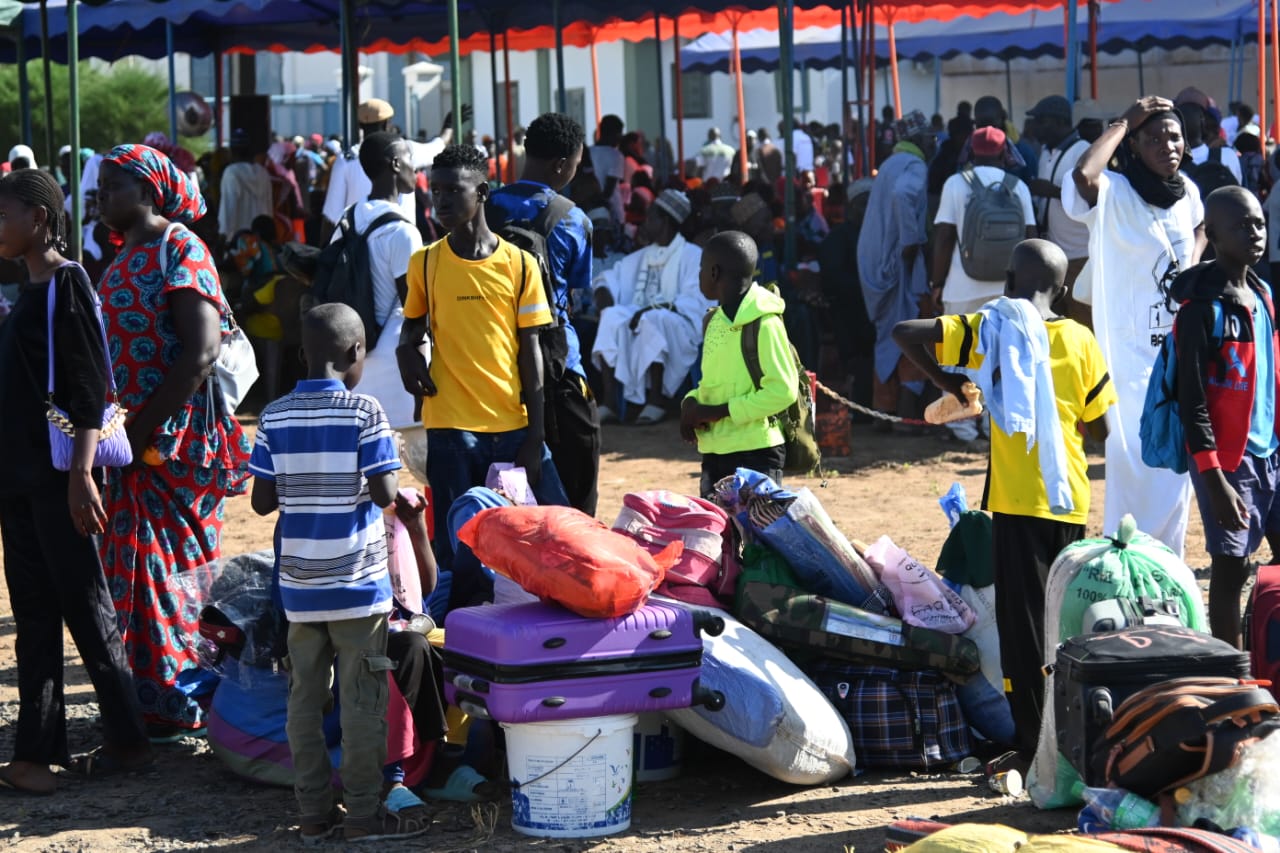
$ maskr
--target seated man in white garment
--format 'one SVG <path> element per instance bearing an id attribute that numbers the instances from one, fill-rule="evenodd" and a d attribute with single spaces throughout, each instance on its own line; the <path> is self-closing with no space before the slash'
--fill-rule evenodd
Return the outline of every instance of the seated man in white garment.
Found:
<path id="1" fill-rule="evenodd" d="M 601 313 L 592 358 L 602 375 L 603 404 L 599 408 L 601 422 L 615 421 L 619 384 L 626 402 L 641 408 L 635 422 L 642 425 L 657 423 L 665 417 L 676 394 L 697 359 L 704 313 L 714 305 L 703 297 L 698 284 L 702 249 L 686 241 L 678 229 L 691 214 L 691 203 L 683 192 L 665 189 L 650 206 L 641 234 L 649 244 L 630 254 L 593 281 L 593 295 Z"/>

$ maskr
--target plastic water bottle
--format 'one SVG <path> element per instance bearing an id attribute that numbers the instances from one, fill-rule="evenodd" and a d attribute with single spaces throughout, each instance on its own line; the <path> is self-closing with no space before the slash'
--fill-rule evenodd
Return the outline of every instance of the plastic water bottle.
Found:
<path id="1" fill-rule="evenodd" d="M 1077 794 L 1087 804 L 1078 817 L 1079 828 L 1083 831 L 1094 832 L 1109 829 L 1123 830 L 1155 826 L 1159 823 L 1160 811 L 1157 805 L 1136 794 L 1118 788 L 1097 788 L 1077 785 Z"/>

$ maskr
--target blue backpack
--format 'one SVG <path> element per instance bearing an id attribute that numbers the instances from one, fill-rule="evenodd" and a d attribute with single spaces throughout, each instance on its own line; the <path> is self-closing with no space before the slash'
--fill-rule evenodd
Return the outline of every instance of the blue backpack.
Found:
<path id="1" fill-rule="evenodd" d="M 1165 336 L 1148 381 L 1139 433 L 1142 462 L 1149 467 L 1168 469 L 1179 475 L 1188 471 L 1188 453 L 1177 395 L 1176 319 L 1174 330 Z M 1222 340 L 1224 321 L 1221 301 L 1216 299 L 1211 302 L 1213 309 L 1213 339 Z"/>

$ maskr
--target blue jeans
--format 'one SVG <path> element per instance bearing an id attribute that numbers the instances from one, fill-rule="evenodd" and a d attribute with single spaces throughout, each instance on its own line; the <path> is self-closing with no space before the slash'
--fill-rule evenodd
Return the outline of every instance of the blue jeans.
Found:
<path id="1" fill-rule="evenodd" d="M 472 487 L 483 486 L 490 465 L 494 463 L 513 463 L 528 431 L 523 429 L 500 433 L 481 433 L 450 429 L 428 429 L 427 434 L 428 449 L 427 473 L 432 495 L 436 537 L 434 545 L 437 561 L 442 569 L 452 570 L 454 566 L 454 549 L 448 533 L 448 512 L 454 501 Z M 544 443 L 542 451 L 542 467 L 540 481 L 532 488 L 538 504 L 568 506 L 569 502 L 548 448 Z"/>

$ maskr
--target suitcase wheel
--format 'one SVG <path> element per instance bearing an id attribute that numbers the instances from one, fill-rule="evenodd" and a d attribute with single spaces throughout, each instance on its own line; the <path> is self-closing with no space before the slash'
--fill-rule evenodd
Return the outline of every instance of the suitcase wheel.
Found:
<path id="1" fill-rule="evenodd" d="M 567 641 L 564 637 L 553 637 L 546 640 L 542 644 L 544 648 L 551 649 L 559 648 L 565 645 Z"/>
<path id="2" fill-rule="evenodd" d="M 705 687 L 700 684 L 694 686 L 693 697 L 693 705 L 701 705 L 712 711 L 718 711 L 724 708 L 726 702 L 724 694 L 719 691 L 710 689 Z"/>
<path id="3" fill-rule="evenodd" d="M 1114 710 L 1112 706 L 1112 698 L 1109 690 L 1105 688 L 1096 688 L 1089 693 L 1089 712 L 1094 723 L 1100 726 L 1104 726 L 1110 723 L 1114 715 Z"/>
<path id="4" fill-rule="evenodd" d="M 541 704 L 545 707 L 550 708 L 559 708 L 566 704 L 567 700 L 563 697 L 549 697 L 542 700 Z"/>
<path id="5" fill-rule="evenodd" d="M 709 636 L 718 636 L 722 634 L 725 628 L 725 624 L 723 618 L 704 611 L 695 612 L 695 630 Z"/>

